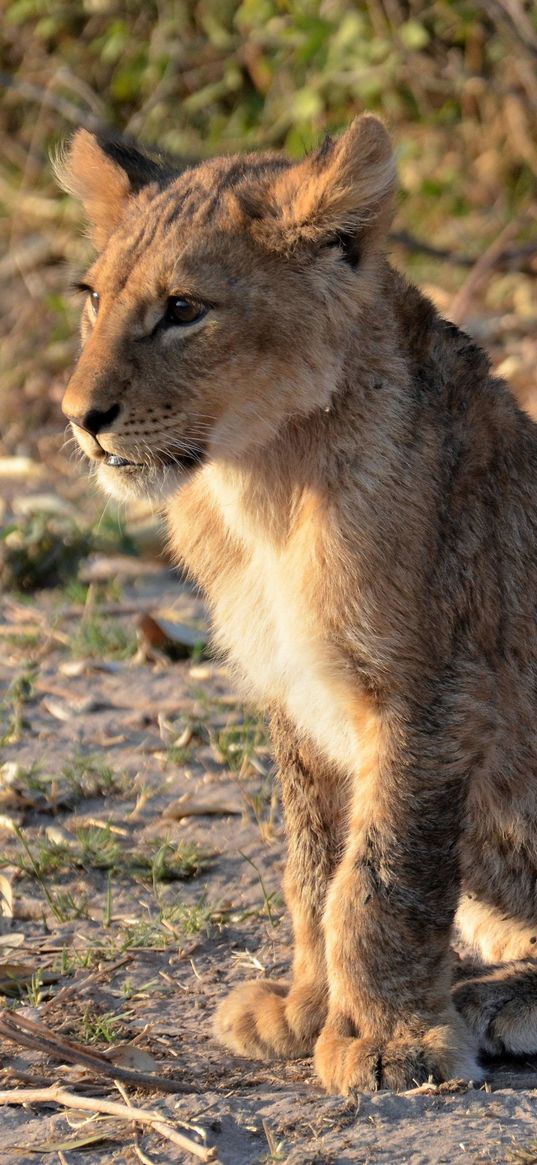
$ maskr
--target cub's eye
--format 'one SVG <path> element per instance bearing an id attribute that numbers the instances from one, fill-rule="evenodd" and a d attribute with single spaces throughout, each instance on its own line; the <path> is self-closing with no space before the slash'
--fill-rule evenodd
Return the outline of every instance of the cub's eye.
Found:
<path id="1" fill-rule="evenodd" d="M 96 316 L 98 312 L 100 303 L 100 297 L 98 292 L 94 290 L 92 286 L 85 282 L 76 281 L 72 285 L 72 289 L 77 292 L 82 293 L 88 297 L 86 301 L 89 305 L 92 314 Z"/>
<path id="2" fill-rule="evenodd" d="M 168 325 L 187 326 L 196 322 L 202 318 L 207 312 L 207 308 L 199 302 L 185 297 L 175 297 L 171 296 L 168 300 L 163 322 Z"/>

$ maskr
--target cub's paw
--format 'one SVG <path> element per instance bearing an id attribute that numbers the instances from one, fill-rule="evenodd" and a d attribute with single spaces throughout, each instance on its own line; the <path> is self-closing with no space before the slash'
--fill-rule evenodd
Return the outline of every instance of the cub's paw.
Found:
<path id="1" fill-rule="evenodd" d="M 481 1079 L 482 1073 L 477 1065 L 469 1039 L 463 1024 L 441 1023 L 419 1031 L 405 1031 L 384 1041 L 342 1035 L 327 1024 L 320 1035 L 315 1048 L 315 1068 L 327 1092 L 346 1095 L 354 1091 L 405 1090 L 428 1082 L 439 1083 L 456 1077 L 476 1081 Z"/>
<path id="2" fill-rule="evenodd" d="M 310 1055 L 325 1018 L 326 1008 L 319 993 L 311 987 L 294 987 L 290 990 L 288 984 L 281 981 L 261 980 L 239 985 L 220 1005 L 216 1013 L 214 1024 L 216 1035 L 220 1042 L 239 1055 L 265 1060 L 275 1058 L 294 1058 Z"/>
<path id="3" fill-rule="evenodd" d="M 453 1002 L 476 1039 L 480 1050 L 494 1056 L 532 1054 L 537 1054 L 537 961 L 532 959 L 508 963 L 498 967 L 482 968 L 481 972 L 469 978 L 460 980 L 452 990 Z"/>

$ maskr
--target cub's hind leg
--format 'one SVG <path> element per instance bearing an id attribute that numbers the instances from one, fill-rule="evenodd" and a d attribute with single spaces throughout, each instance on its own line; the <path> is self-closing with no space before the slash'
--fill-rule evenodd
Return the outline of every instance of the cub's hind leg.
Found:
<path id="1" fill-rule="evenodd" d="M 464 963 L 461 978 L 453 985 L 452 996 L 455 1006 L 476 1038 L 479 1051 L 495 1056 L 537 1054 L 537 959 L 526 959 L 498 965 L 464 970 Z"/>
<path id="2" fill-rule="evenodd" d="M 338 774 L 311 749 L 297 741 L 293 728 L 279 713 L 272 718 L 271 729 L 279 770 L 287 832 L 288 858 L 284 881 L 285 897 L 291 913 L 294 935 L 294 954 L 291 982 L 260 980 L 239 985 L 220 1005 L 215 1018 L 216 1035 L 222 1043 L 238 1054 L 260 1059 L 297 1057 L 310 1054 L 324 1022 L 327 1006 L 326 962 L 322 920 L 327 888 L 337 862 L 341 844 L 342 792 Z"/>
<path id="3" fill-rule="evenodd" d="M 453 989 L 453 1001 L 477 1039 L 480 1050 L 492 1055 L 537 1054 L 537 841 L 534 824 L 536 813 L 533 784 L 521 780 L 517 787 L 525 792 L 526 804 L 496 801 L 492 806 L 482 798 L 475 806 L 470 799 L 467 831 L 461 853 L 465 891 L 460 900 L 455 920 L 457 929 L 465 944 L 475 952 L 482 965 L 471 969 L 462 964 L 459 979 Z M 489 789 L 496 791 L 499 782 L 489 782 Z"/>
<path id="4" fill-rule="evenodd" d="M 517 881 L 510 869 L 505 865 L 502 874 L 502 900 L 496 905 L 491 905 L 490 900 L 480 901 L 475 892 L 468 892 L 461 897 L 455 920 L 456 930 L 466 946 L 476 952 L 485 965 L 511 962 L 529 957 L 537 957 L 537 909 L 532 900 L 534 894 L 528 895 L 529 901 L 521 900 L 522 877 Z M 537 885 L 537 868 L 528 863 L 527 870 L 533 884 Z M 513 901 L 509 898 L 509 884 L 511 880 L 515 883 L 513 889 Z M 517 916 L 521 905 L 525 916 Z M 515 896 L 518 889 L 518 901 Z"/>

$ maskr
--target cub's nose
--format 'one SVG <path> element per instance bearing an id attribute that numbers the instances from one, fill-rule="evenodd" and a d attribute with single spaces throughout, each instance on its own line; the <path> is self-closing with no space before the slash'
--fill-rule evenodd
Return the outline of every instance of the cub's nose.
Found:
<path id="1" fill-rule="evenodd" d="M 94 436 L 115 421 L 119 414 L 120 410 L 120 405 L 116 403 L 107 410 L 105 412 L 95 408 L 89 410 L 85 415 L 78 417 L 72 415 L 66 414 L 68 419 L 78 426 Z"/>

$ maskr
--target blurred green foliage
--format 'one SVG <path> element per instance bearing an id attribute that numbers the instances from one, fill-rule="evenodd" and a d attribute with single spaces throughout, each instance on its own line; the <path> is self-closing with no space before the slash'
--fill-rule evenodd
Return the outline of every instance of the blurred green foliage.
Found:
<path id="1" fill-rule="evenodd" d="M 535 86 L 527 70 L 532 56 L 531 33 L 537 42 L 536 6 L 519 4 L 523 23 L 513 21 L 509 14 L 516 5 L 443 0 L 427 3 L 404 0 L 370 0 L 351 4 L 346 0 L 176 0 L 116 3 L 112 0 L 7 0 L 4 21 L 3 68 L 32 82 L 81 111 L 156 142 L 173 153 L 200 154 L 218 150 L 275 145 L 298 155 L 318 140 L 321 131 L 342 127 L 353 113 L 365 107 L 380 110 L 391 122 L 417 121 L 426 125 L 454 126 L 470 116 L 490 130 L 488 116 L 509 94 L 535 98 Z M 13 130 L 28 128 L 25 101 L 8 102 Z M 56 119 L 56 136 L 62 136 L 65 127 Z"/>
<path id="2" fill-rule="evenodd" d="M 63 294 L 67 278 L 57 265 L 64 258 L 79 268 L 89 253 L 77 230 L 80 210 L 53 188 L 48 155 L 78 125 L 108 124 L 172 153 L 195 159 L 219 151 L 282 147 L 297 156 L 364 109 L 376 110 L 387 119 L 397 141 L 402 191 L 398 225 L 425 239 L 479 251 L 516 215 L 521 239 L 528 238 L 535 212 L 537 93 L 537 6 L 530 0 L 269 0 L 4 0 L 0 50 L 0 71 L 7 89 L 0 111 L 0 248 L 5 244 L 6 258 L 0 261 L 0 306 L 3 310 L 7 370 L 0 402 L 10 424 L 3 442 L 13 449 L 29 424 L 46 419 L 74 353 L 75 310 Z M 30 405 L 23 419 L 12 394 L 22 392 Z"/>
<path id="3" fill-rule="evenodd" d="M 76 575 L 81 560 L 89 555 L 92 545 L 91 532 L 81 530 L 70 518 L 38 512 L 18 521 L 16 525 L 6 526 L 0 531 L 0 591 L 9 589 L 22 592 L 31 592 L 37 589 L 60 586 Z"/>

